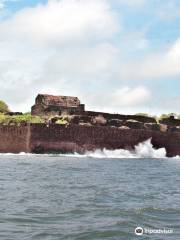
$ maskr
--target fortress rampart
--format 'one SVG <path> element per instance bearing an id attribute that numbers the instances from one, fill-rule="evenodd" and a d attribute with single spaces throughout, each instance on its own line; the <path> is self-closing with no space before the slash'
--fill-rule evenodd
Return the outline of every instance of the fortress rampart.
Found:
<path id="1" fill-rule="evenodd" d="M 82 153 L 88 150 L 102 149 L 104 148 L 113 150 L 116 149 L 133 149 L 135 145 L 150 138 L 152 139 L 152 143 L 155 148 L 159 148 L 163 147 L 166 148 L 167 154 L 169 156 L 173 156 L 180 155 L 180 133 L 154 131 L 139 129 L 123 129 L 106 127 L 94 126 L 65 125 L 51 124 L 53 125 L 39 124 L 29 124 L 25 125 L 16 125 L 12 126 L 4 125 L 0 125 L 0 152 L 6 153 L 9 152 L 15 153 L 24 152 L 44 153 L 55 152 L 65 153 L 70 152 L 77 152 Z"/>
<path id="2" fill-rule="evenodd" d="M 0 152 L 3 153 L 13 153 L 26 152 L 30 152 L 29 146 L 30 136 L 30 127 L 22 125 L 21 126 L 13 125 L 15 126 L 4 125 L 0 125 Z"/>

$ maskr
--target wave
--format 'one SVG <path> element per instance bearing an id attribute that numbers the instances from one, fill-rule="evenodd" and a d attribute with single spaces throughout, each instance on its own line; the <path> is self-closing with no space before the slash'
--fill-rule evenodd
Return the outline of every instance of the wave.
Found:
<path id="1" fill-rule="evenodd" d="M 12 156 L 16 155 L 23 156 L 58 156 L 71 157 L 75 157 L 80 158 L 78 157 L 103 158 L 167 158 L 166 155 L 166 148 L 154 149 L 150 139 L 149 139 L 145 141 L 136 145 L 134 150 L 128 150 L 120 149 L 112 150 L 104 149 L 102 150 L 98 149 L 94 151 L 86 151 L 85 154 L 80 154 L 76 153 L 72 154 L 38 154 L 26 153 L 22 152 L 18 154 L 8 153 L 0 153 L 0 155 L 7 156 Z M 180 156 L 175 156 L 177 157 L 172 157 L 179 160 Z"/>
<path id="2" fill-rule="evenodd" d="M 131 151 L 129 150 L 120 149 L 114 150 L 109 150 L 105 149 L 101 150 L 96 150 L 93 152 L 86 152 L 86 156 L 88 157 L 103 158 L 166 158 L 166 152 L 165 148 L 155 149 L 154 149 L 150 139 L 149 139 L 135 146 L 135 149 Z"/>

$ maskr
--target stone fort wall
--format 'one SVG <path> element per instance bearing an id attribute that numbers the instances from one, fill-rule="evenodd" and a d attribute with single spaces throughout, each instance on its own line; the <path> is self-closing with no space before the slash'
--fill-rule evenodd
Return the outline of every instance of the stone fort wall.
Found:
<path id="1" fill-rule="evenodd" d="M 29 128 L 26 126 L 20 125 L 22 126 L 16 126 L 0 125 L 0 152 L 3 153 L 13 153 L 28 152 L 30 151 L 29 147 L 30 137 L 30 128 Z"/>
<path id="2" fill-rule="evenodd" d="M 82 153 L 87 150 L 103 149 L 104 148 L 111 149 L 111 150 L 120 148 L 133 149 L 135 145 L 148 139 L 152 137 L 152 143 L 155 148 L 165 147 L 167 151 L 168 156 L 180 155 L 180 133 L 173 133 L 132 129 L 122 129 L 106 127 L 93 127 L 73 125 L 66 126 L 56 125 L 52 125 L 48 126 L 44 124 L 32 124 L 30 125 L 10 126 L 6 126 L 0 125 L 0 152 L 11 152 L 15 153 L 24 152 L 35 152 L 39 153 L 50 152 L 77 152 Z"/>

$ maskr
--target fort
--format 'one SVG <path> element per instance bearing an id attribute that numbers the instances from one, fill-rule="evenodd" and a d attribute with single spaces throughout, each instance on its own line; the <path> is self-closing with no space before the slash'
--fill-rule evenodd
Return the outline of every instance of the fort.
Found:
<path id="1" fill-rule="evenodd" d="M 84 112 L 84 104 L 81 104 L 80 101 L 77 97 L 61 96 L 56 96 L 45 94 L 38 94 L 35 101 L 35 105 L 33 106 L 32 107 L 31 111 L 32 115 L 37 115 L 41 116 L 48 115 L 53 116 L 53 115 L 72 114 L 82 114 L 80 113 Z"/>
<path id="2" fill-rule="evenodd" d="M 9 152 L 16 153 L 24 152 L 31 153 L 83 153 L 87 151 L 93 151 L 97 149 L 104 149 L 104 148 L 112 150 L 119 149 L 124 149 L 133 150 L 137 144 L 150 139 L 155 149 L 161 148 L 165 148 L 168 156 L 173 156 L 180 155 L 180 120 L 175 118 L 172 116 L 161 119 L 158 122 L 156 118 L 147 116 L 137 115 L 127 115 L 88 111 L 85 110 L 85 105 L 81 103 L 77 97 L 55 96 L 44 94 L 39 94 L 36 98 L 34 107 L 33 105 L 31 111 L 32 116 L 39 116 L 43 119 L 45 119 L 43 123 L 20 122 L 21 123 L 0 124 L 0 152 L 5 153 Z"/>

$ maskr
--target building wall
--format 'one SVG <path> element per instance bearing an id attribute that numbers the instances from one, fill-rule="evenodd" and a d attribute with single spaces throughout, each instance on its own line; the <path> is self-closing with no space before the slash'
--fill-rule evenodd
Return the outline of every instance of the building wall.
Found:
<path id="1" fill-rule="evenodd" d="M 35 116 L 37 116 L 35 115 L 40 116 L 44 114 L 44 110 L 42 106 L 43 105 L 37 104 L 35 106 L 34 104 L 31 108 L 31 115 Z"/>
<path id="2" fill-rule="evenodd" d="M 32 106 L 31 110 L 31 114 L 33 115 L 42 116 L 46 115 L 47 116 L 51 116 L 65 114 L 82 114 L 84 111 L 85 106 L 82 104 L 76 107 L 68 107 L 52 106 L 44 106 L 41 104 L 35 104 L 37 105 Z"/>
<path id="3" fill-rule="evenodd" d="M 36 98 L 35 101 L 35 105 L 32 106 L 31 111 L 32 115 L 40 115 L 38 116 L 46 115 L 50 115 L 48 116 L 55 115 L 59 115 L 64 112 L 65 112 L 68 114 L 78 113 L 82 113 L 84 111 L 85 107 L 85 105 L 80 103 L 80 101 L 77 97 L 63 96 L 56 96 L 39 94 Z"/>

